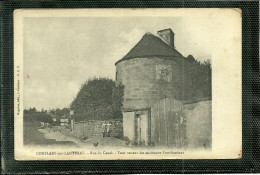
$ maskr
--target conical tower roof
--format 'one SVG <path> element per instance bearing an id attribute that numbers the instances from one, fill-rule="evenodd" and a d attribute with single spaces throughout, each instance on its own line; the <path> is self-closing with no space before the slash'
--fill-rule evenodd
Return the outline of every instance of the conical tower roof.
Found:
<path id="1" fill-rule="evenodd" d="M 158 37 L 150 33 L 146 33 L 138 43 L 121 59 L 114 64 L 116 64 L 122 61 L 131 59 L 136 58 L 146 58 L 153 57 L 170 58 L 174 59 L 174 57 L 183 57 L 183 55 L 179 53 L 176 49 L 170 46 L 163 41 Z"/>

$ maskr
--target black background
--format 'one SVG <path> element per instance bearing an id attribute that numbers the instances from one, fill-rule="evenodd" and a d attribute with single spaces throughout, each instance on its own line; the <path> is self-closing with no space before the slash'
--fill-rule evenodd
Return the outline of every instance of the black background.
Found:
<path id="1" fill-rule="evenodd" d="M 1 22 L 0 29 L 1 33 L 0 37 L 1 41 L 1 129 L 2 137 L 1 141 L 2 167 L 2 173 L 14 174 L 15 173 L 30 173 L 34 174 L 39 173 L 97 173 L 225 173 L 241 173 L 260 172 L 260 165 L 259 161 L 260 153 L 260 140 L 259 89 L 259 6 L 257 1 L 238 2 L 224 1 L 215 2 L 213 1 L 189 1 L 185 2 L 168 0 L 164 1 L 130 1 L 122 0 L 118 1 L 108 0 L 88 1 L 17 1 L 13 2 L 9 1 L 4 1 L 0 2 Z M 113 160 L 95 161 L 91 160 L 79 161 L 18 161 L 14 160 L 14 133 L 13 94 L 14 90 L 13 77 L 13 10 L 22 8 L 241 8 L 242 10 L 242 101 L 243 103 L 242 108 L 243 138 L 242 159 L 216 160 L 122 160 Z"/>

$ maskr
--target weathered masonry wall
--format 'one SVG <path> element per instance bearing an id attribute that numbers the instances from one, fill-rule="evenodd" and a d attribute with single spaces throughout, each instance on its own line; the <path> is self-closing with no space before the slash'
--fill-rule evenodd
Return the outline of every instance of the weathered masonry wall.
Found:
<path id="1" fill-rule="evenodd" d="M 198 103 L 186 104 L 184 106 L 184 115 L 186 119 L 187 137 L 188 143 L 188 147 L 191 148 L 211 148 L 212 146 L 212 102 L 210 101 L 203 101 Z"/>
<path id="2" fill-rule="evenodd" d="M 72 131 L 72 134 L 77 137 L 80 138 L 84 137 L 87 138 L 91 139 L 92 138 L 102 138 L 103 136 L 102 130 L 102 126 L 105 122 L 106 121 L 98 120 L 90 120 L 88 121 L 84 121 L 76 123 L 75 123 L 74 127 L 74 131 Z M 110 129 L 110 137 L 113 137 L 122 138 L 123 134 L 123 125 L 121 120 L 109 120 L 109 124 L 111 124 Z"/>
<path id="3" fill-rule="evenodd" d="M 180 99 L 182 96 L 182 62 L 178 63 L 172 59 L 170 60 L 169 60 L 156 57 L 152 58 L 138 58 L 127 60 L 120 62 L 116 65 L 116 84 L 122 83 L 125 87 L 124 92 L 124 105 L 123 103 L 125 109 L 132 109 L 132 110 L 145 108 L 150 107 L 161 99 L 168 98 Z"/>

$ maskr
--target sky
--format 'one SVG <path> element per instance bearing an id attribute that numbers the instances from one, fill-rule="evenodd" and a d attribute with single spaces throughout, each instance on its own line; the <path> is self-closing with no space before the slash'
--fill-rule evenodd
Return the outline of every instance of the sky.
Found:
<path id="1" fill-rule="evenodd" d="M 116 17 L 65 17 L 39 18 L 31 17 L 24 19 L 23 26 L 23 40 L 24 94 L 24 108 L 36 107 L 37 110 L 46 109 L 52 109 L 68 107 L 76 96 L 82 84 L 89 79 L 95 77 L 105 77 L 115 79 L 115 67 L 114 63 L 127 54 L 130 50 L 142 37 L 147 31 L 157 36 L 157 31 L 168 28 L 171 28 L 175 34 L 175 48 L 184 56 L 193 55 L 198 61 L 203 61 L 211 58 L 212 37 L 209 19 L 195 18 L 190 19 L 178 17 Z"/>

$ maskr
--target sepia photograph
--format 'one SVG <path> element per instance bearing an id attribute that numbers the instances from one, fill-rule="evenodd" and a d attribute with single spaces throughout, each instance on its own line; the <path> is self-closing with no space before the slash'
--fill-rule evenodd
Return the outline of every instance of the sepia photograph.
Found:
<path id="1" fill-rule="evenodd" d="M 90 10 L 18 10 L 15 14 L 15 106 L 15 143 L 16 159 L 21 160 L 60 160 L 109 159 L 162 159 L 185 158 L 241 158 L 242 137 L 241 132 L 241 111 L 236 109 L 241 103 L 241 53 L 241 18 L 239 10 L 226 9 L 222 15 L 218 16 L 219 9 L 166 9 L 137 9 L 104 10 L 98 9 Z M 230 15 L 230 19 L 222 20 L 225 15 Z M 231 64 L 233 59 L 237 59 L 236 64 Z M 230 144 L 230 138 L 235 139 Z"/>

